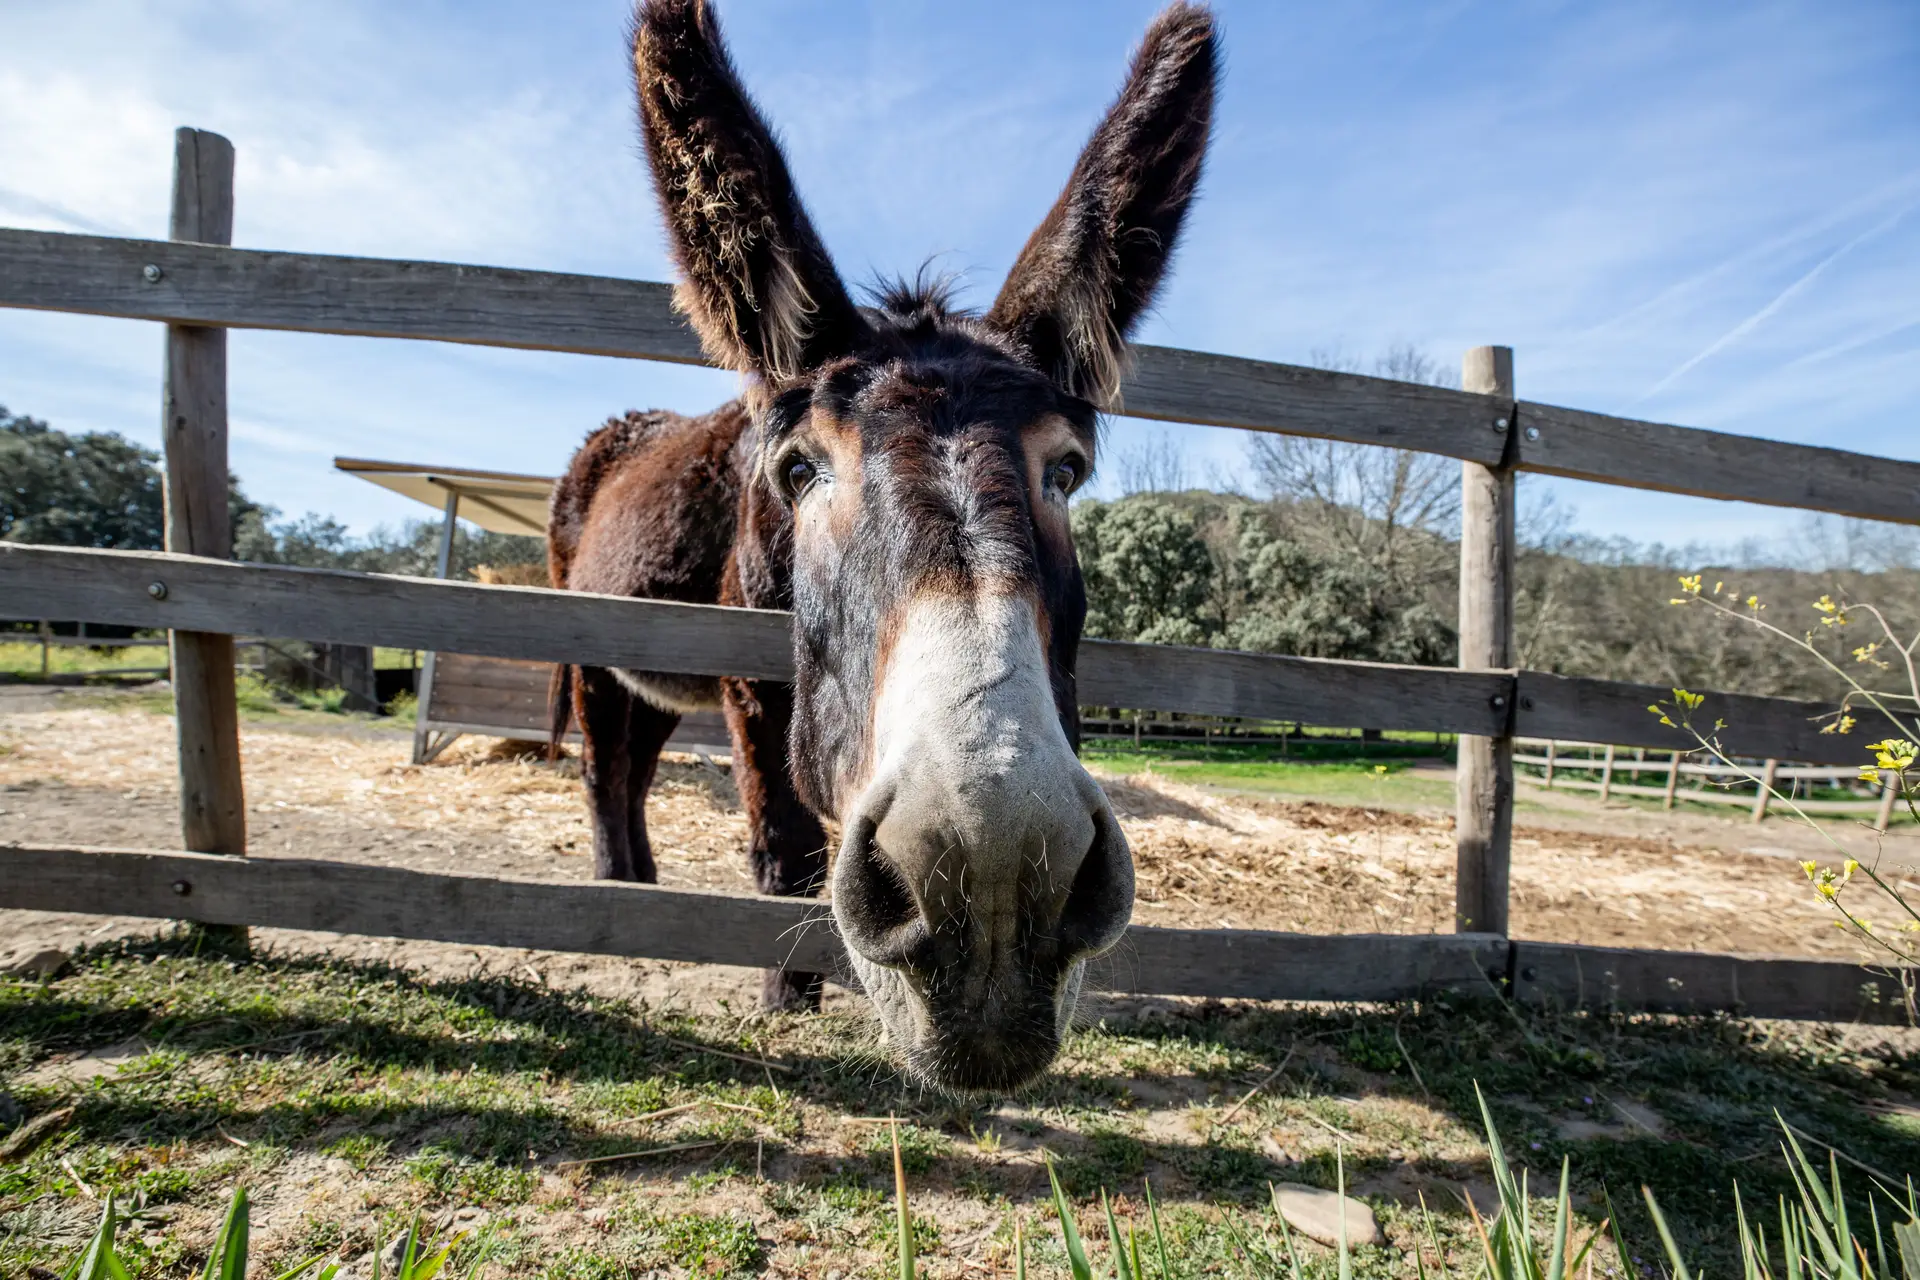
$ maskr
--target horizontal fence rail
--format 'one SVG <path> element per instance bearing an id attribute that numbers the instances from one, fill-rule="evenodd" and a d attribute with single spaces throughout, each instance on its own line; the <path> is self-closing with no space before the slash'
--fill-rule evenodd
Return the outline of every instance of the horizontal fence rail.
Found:
<path id="1" fill-rule="evenodd" d="M 211 245 L 0 228 L 0 305 L 197 325 L 431 340 L 703 364 L 699 344 L 672 307 L 669 285 L 640 281 L 482 266 L 237 249 Z M 1632 487 L 1799 508 L 1905 523 L 1920 523 L 1920 463 L 1661 424 L 1392 380 L 1177 349 L 1138 346 L 1122 412 L 1145 418 L 1294 434 L 1424 451 L 1530 471 Z"/>
<path id="2" fill-rule="evenodd" d="M 793 674 L 788 614 L 518 587 L 241 563 L 151 552 L 109 551 L 0 543 L 0 595 L 17 605 L 114 625 L 295 636 L 321 641 L 449 651 L 496 657 L 774 679 Z M 1659 687 L 1522 672 L 1479 672 L 1095 641 L 1082 645 L 1078 689 L 1081 703 L 1391 729 L 1492 735 L 1512 730 L 1528 737 L 1608 737 L 1621 744 L 1684 749 L 1698 745 L 1677 730 L 1662 727 L 1646 707 L 1672 692 Z M 1858 762 L 1861 744 L 1885 734 L 1863 715 L 1849 736 L 1820 733 L 1824 704 L 1714 693 L 1696 715 L 1729 721 L 1721 741 L 1730 752 L 1820 763 Z"/>
<path id="3" fill-rule="evenodd" d="M 757 967 L 788 965 L 846 976 L 845 958 L 826 905 L 817 901 L 744 896 L 605 881 L 535 881 L 273 857 L 237 858 L 173 852 L 0 845 L 0 908 L 143 917 Z M 1759 1017 L 1900 1020 L 1902 1007 L 1898 978 L 1843 962 L 1625 950 L 1507 940 L 1484 934 L 1318 936 L 1246 930 L 1133 927 L 1115 950 L 1090 967 L 1096 989 L 1137 994 L 1343 1002 L 1394 1001 L 1451 992 L 1492 995 L 1508 989 L 1534 1005 L 1691 1013 L 1735 1011 Z"/>

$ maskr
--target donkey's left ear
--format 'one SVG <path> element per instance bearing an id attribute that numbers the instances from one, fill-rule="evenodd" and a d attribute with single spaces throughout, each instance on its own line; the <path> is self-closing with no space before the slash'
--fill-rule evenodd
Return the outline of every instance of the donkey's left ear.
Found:
<path id="1" fill-rule="evenodd" d="M 1043 370 L 1067 391 L 1105 409 L 1114 405 L 1124 372 L 1126 337 L 1154 298 L 1199 179 L 1210 130 L 1218 56 L 1211 12 L 1194 5 L 1176 2 L 1155 20 L 1135 55 L 1126 85 L 1083 151 L 1063 192 L 1024 248 L 988 316 L 989 322 L 1022 343 Z"/>

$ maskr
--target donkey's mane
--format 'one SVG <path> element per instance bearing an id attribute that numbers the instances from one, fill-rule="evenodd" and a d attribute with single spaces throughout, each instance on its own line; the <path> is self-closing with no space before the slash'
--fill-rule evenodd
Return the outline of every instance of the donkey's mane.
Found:
<path id="1" fill-rule="evenodd" d="M 942 321 L 954 318 L 971 318 L 976 314 L 957 305 L 956 296 L 960 282 L 956 275 L 946 272 L 936 272 L 924 266 L 910 279 L 906 277 L 880 278 L 866 291 L 873 307 L 894 327 L 909 329 L 922 326 L 936 326 Z"/>

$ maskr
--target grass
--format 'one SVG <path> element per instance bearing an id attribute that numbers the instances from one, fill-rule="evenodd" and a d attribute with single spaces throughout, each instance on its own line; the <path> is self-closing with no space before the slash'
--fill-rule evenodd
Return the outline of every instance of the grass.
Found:
<path id="1" fill-rule="evenodd" d="M 411 725 L 416 703 L 410 694 L 396 699 L 381 716 L 344 709 L 345 692 L 334 688 L 312 691 L 288 689 L 265 681 L 256 673 L 244 672 L 235 677 L 236 704 L 241 719 L 250 722 L 307 722 L 330 723 L 345 719 L 371 724 Z M 163 688 L 63 690 L 61 706 L 86 707 L 169 716 L 175 711 L 171 690 Z"/>
<path id="2" fill-rule="evenodd" d="M 1149 772 L 1184 783 L 1243 793 L 1402 809 L 1453 805 L 1453 786 L 1448 780 L 1418 776 L 1408 758 L 1300 760 L 1279 758 L 1277 748 L 1158 743 L 1143 743 L 1138 749 L 1130 743 L 1095 740 L 1083 744 L 1082 759 L 1096 770 L 1119 776 Z"/>
<path id="3" fill-rule="evenodd" d="M 1733 1206 L 1744 1280 L 1920 1280 L 1920 1207 L 1911 1178 L 1897 1186 L 1875 1177 L 1865 1199 L 1872 1236 L 1859 1234 L 1835 1152 L 1824 1173 L 1808 1156 L 1793 1129 L 1782 1121 L 1782 1156 L 1795 1188 L 1777 1197 L 1779 1232 L 1770 1243 L 1766 1227 L 1749 1220 L 1736 1183 Z M 1498 1203 L 1486 1216 L 1469 1206 L 1481 1250 L 1464 1267 L 1454 1261 L 1424 1200 L 1411 1256 L 1417 1275 L 1449 1280 L 1456 1268 L 1490 1280 L 1568 1280 L 1593 1273 L 1591 1259 L 1605 1241 L 1614 1247 L 1606 1274 L 1648 1270 L 1625 1242 L 1611 1196 L 1603 1192 L 1609 1215 L 1598 1225 L 1576 1225 L 1570 1158 L 1562 1158 L 1549 1224 L 1526 1172 L 1509 1158 L 1485 1098 L 1476 1088 Z M 1104 1266 L 1082 1236 L 1076 1207 L 1048 1159 L 1046 1165 L 1058 1250 L 1074 1280 L 1148 1280 L 1150 1264 L 1158 1280 L 1175 1280 L 1178 1234 L 1171 1243 L 1150 1183 L 1143 1185 L 1144 1215 L 1127 1215 L 1125 1232 L 1105 1187 L 1099 1197 L 1106 1244 Z M 758 1272 L 766 1251 L 751 1223 L 717 1215 L 685 1213 L 651 1223 L 655 1253 L 693 1275 L 732 1275 Z M 1223 1216 L 1210 1232 L 1251 1279 L 1302 1280 L 1329 1270 L 1326 1258 L 1307 1265 L 1274 1185 L 1270 1184 L 1271 1212 Z M 435 1240 L 423 1236 L 418 1212 L 405 1232 L 371 1264 L 377 1278 L 385 1261 L 395 1280 L 434 1280 L 462 1250 L 469 1280 L 477 1280 L 496 1252 L 491 1229 L 470 1246 L 466 1232 Z M 915 1213 L 896 1119 L 888 1124 L 894 1191 L 890 1269 L 899 1280 L 917 1280 L 919 1255 L 939 1238 Z M 244 1187 L 236 1186 L 207 1253 L 204 1280 L 245 1280 L 249 1258 L 249 1199 Z M 90 1242 L 61 1275 L 78 1280 L 127 1280 L 132 1270 L 114 1241 L 120 1219 L 111 1193 Z M 564 1247 L 545 1276 L 617 1277 L 646 1257 L 610 1257 Z M 1641 1189 L 1647 1211 L 1674 1280 L 1691 1280 L 1692 1271 L 1654 1192 Z M 1330 1262 L 1337 1280 L 1354 1280 L 1356 1255 L 1343 1209 Z M 316 1254 L 283 1270 L 277 1280 L 334 1280 L 342 1265 Z M 1027 1280 L 1029 1254 L 1024 1223 L 1015 1222 L 1012 1247 L 1014 1275 Z M 1336 1152 L 1335 1194 L 1348 1194 L 1344 1158 Z"/>
<path id="4" fill-rule="evenodd" d="M 130 668 L 146 670 L 163 669 L 168 665 L 167 649 L 157 646 L 126 647 L 103 645 L 99 647 L 56 645 L 45 651 L 47 674 L 68 676 L 107 673 Z M 19 641 L 0 642 L 0 674 L 36 680 L 41 674 L 43 651 L 37 640 Z"/>
<path id="5" fill-rule="evenodd" d="M 1356 1277 L 1421 1279 L 1408 1255 L 1478 1256 L 1478 1228 L 1449 1187 L 1491 1177 L 1483 1129 L 1490 1118 L 1537 1182 L 1571 1158 L 1570 1204 L 1584 1236 L 1617 1204 L 1627 1248 L 1647 1260 L 1662 1256 L 1658 1229 L 1637 1188 L 1650 1186 L 1688 1259 L 1718 1275 L 1740 1270 L 1742 1249 L 1731 1191 L 1737 1179 L 1748 1208 L 1798 1191 L 1779 1161 L 1775 1115 L 1897 1179 L 1920 1165 L 1920 1118 L 1892 1107 L 1920 1091 L 1920 1049 L 1834 1028 L 1667 1018 L 1535 1015 L 1488 1004 L 1434 1002 L 1375 1010 L 1160 1004 L 1077 1031 L 1053 1074 L 1004 1106 L 925 1095 L 877 1058 L 869 1024 L 842 1014 L 744 1023 L 738 1015 L 702 1017 L 545 987 L 511 974 L 438 981 L 386 966 L 265 954 L 242 960 L 198 952 L 189 936 L 94 948 L 55 982 L 0 980 L 0 1082 L 30 1118 L 74 1107 L 66 1127 L 0 1173 L 0 1275 L 59 1274 L 113 1197 L 133 1219 L 122 1241 L 143 1276 L 197 1275 L 235 1183 L 274 1195 L 280 1226 L 252 1241 L 257 1274 L 274 1275 L 318 1252 L 350 1259 L 377 1248 L 417 1213 L 430 1225 L 458 1211 L 487 1214 L 497 1231 L 489 1277 L 626 1276 L 698 1255 L 705 1274 L 875 1274 L 900 1257 L 892 1132 L 868 1117 L 899 1116 L 900 1169 L 917 1207 L 909 1238 L 924 1270 L 948 1266 L 949 1250 L 973 1250 L 1010 1275 L 1017 1228 L 1036 1278 L 1066 1268 L 1043 1155 L 1099 1251 L 1104 1187 L 1123 1230 L 1158 1215 L 1173 1274 L 1245 1274 L 1223 1225 L 1265 1213 L 1269 1182 L 1345 1183 L 1374 1206 L 1394 1247 L 1355 1253 Z M 44 1072 L 54 1058 L 136 1037 L 153 1050 L 117 1071 L 80 1084 Z M 710 1146 L 589 1165 L 558 1163 L 699 1141 Z M 792 1069 L 777 1075 L 688 1045 L 763 1056 Z M 1307 1270 L 1331 1276 L 1326 1250 L 1295 1241 Z M 1287 1070 L 1228 1118 L 1228 1109 L 1285 1059 Z M 1620 1119 L 1623 1105 L 1657 1115 L 1658 1135 Z"/>

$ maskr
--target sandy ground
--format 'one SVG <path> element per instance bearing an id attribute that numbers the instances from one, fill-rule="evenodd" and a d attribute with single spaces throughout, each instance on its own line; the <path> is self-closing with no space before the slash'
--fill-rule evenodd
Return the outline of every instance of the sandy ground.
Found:
<path id="1" fill-rule="evenodd" d="M 252 855 L 322 858 L 468 873 L 553 878 L 588 878 L 590 839 L 577 779 L 567 770 L 499 756 L 494 741 L 468 737 L 432 766 L 410 765 L 408 736 L 385 725 L 292 718 L 243 726 Z M 1388 811 L 1233 795 L 1141 775 L 1103 780 L 1136 854 L 1139 923 L 1335 932 L 1436 932 L 1450 927 L 1453 851 L 1450 813 Z M 1512 924 L 1516 937 L 1600 944 L 1839 957 L 1857 954 L 1794 864 L 1821 851 L 1819 838 L 1789 822 L 1747 823 L 1603 808 L 1587 797 L 1569 797 L 1515 832 Z M 178 841 L 172 722 L 159 714 L 12 692 L 0 699 L 0 841 L 164 848 Z M 743 855 L 745 823 L 727 770 L 692 756 L 664 761 L 648 810 L 664 884 L 751 893 Z M 745 971 L 713 971 L 691 984 L 687 966 L 547 956 L 540 971 L 654 1000 L 747 998 L 755 985 Z M 287 945 L 466 971 L 480 955 L 469 947 L 261 932 Z M 151 928 L 151 923 L 0 911 L 0 952 Z M 1910 864 L 1912 836 L 1888 841 L 1887 857 Z M 1865 853 L 1871 833 L 1845 828 L 1844 835 Z"/>

